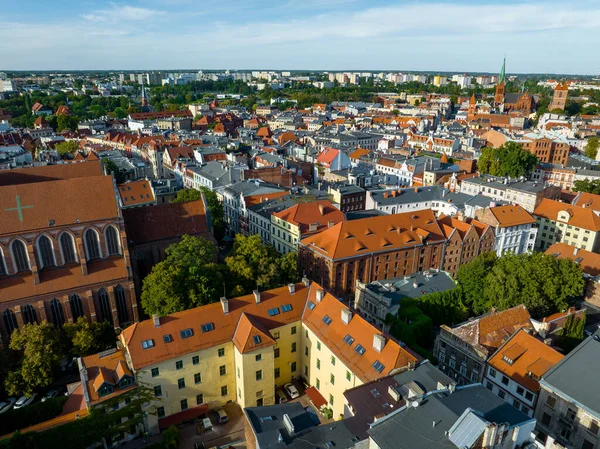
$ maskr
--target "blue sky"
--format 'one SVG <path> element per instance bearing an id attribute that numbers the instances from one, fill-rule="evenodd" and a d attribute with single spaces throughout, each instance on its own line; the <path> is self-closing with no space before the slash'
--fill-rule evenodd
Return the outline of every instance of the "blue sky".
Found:
<path id="1" fill-rule="evenodd" d="M 503 55 L 507 55 L 507 72 L 600 74 L 600 0 L 579 0 L 572 2 L 549 0 L 460 1 L 320 0 L 235 0 L 227 1 L 187 0 L 104 1 L 92 0 L 22 0 L 5 2 L 0 20 L 1 70 L 38 70 L 112 69 L 133 70 L 181 68 L 232 69 L 256 68 L 334 70 L 406 70 L 474 72 L 499 72 Z"/>

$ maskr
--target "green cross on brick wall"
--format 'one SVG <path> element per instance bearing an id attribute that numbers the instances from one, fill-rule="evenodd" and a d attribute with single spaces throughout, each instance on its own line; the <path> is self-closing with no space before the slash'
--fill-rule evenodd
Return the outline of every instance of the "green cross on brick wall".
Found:
<path id="1" fill-rule="evenodd" d="M 16 207 L 14 208 L 8 208 L 4 210 L 7 211 L 18 211 L 19 220 L 22 222 L 23 220 L 23 209 L 29 209 L 33 208 L 33 205 L 26 206 L 22 206 L 21 204 L 21 200 L 19 195 L 17 195 L 16 198 Z"/>

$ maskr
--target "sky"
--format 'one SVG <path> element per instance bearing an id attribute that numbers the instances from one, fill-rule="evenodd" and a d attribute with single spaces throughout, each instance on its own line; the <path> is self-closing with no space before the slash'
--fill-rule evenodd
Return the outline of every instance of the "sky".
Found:
<path id="1" fill-rule="evenodd" d="M 0 17 L 0 70 L 97 70 L 204 69 L 250 69 L 400 71 L 499 72 L 504 54 L 507 59 L 507 73 L 551 73 L 596 75 L 600 73 L 600 0 L 557 1 L 553 0 L 423 0 L 419 1 L 389 0 L 143 0 L 111 1 L 101 0 L 4 0 Z"/>

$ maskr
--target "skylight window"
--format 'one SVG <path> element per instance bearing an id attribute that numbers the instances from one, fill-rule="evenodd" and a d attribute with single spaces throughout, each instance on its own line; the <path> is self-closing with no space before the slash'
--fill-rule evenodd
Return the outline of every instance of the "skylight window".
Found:
<path id="1" fill-rule="evenodd" d="M 261 337 L 257 335 L 256 334 L 253 338 L 254 343 L 256 344 L 260 344 L 261 342 Z"/>
<path id="2" fill-rule="evenodd" d="M 202 332 L 209 332 L 213 330 L 214 330 L 214 325 L 211 321 L 211 323 L 208 323 L 204 324 L 201 326 Z"/>
<path id="3" fill-rule="evenodd" d="M 357 352 L 361 357 L 366 351 L 366 350 L 362 345 L 358 344 L 357 344 L 354 349 L 356 353 Z"/>
<path id="4" fill-rule="evenodd" d="M 189 328 L 181 331 L 180 330 L 180 335 L 182 339 L 188 338 L 192 336 L 193 336 L 193 330 L 190 328 Z"/>
<path id="5" fill-rule="evenodd" d="M 385 367 L 382 363 L 377 360 L 372 365 L 375 370 L 380 373 L 385 369 Z"/>
<path id="6" fill-rule="evenodd" d="M 286 304 L 282 306 L 281 305 L 281 309 L 282 313 L 288 312 L 292 310 L 292 308 L 291 304 Z"/>
<path id="7" fill-rule="evenodd" d="M 308 307 L 311 311 L 312 310 L 315 308 L 316 304 L 314 302 L 310 301 L 308 303 Z"/>
<path id="8" fill-rule="evenodd" d="M 148 349 L 154 347 L 154 341 L 151 339 L 147 340 L 142 341 L 142 348 L 144 349 Z"/>
<path id="9" fill-rule="evenodd" d="M 271 316 L 275 316 L 279 314 L 280 313 L 279 308 L 273 308 L 268 310 L 268 315 Z"/>
<path id="10" fill-rule="evenodd" d="M 354 343 L 354 338 L 348 334 L 344 337 L 344 342 L 348 345 L 352 345 L 353 341 Z"/>
<path id="11" fill-rule="evenodd" d="M 167 334 L 163 336 L 163 339 L 165 343 L 169 343 L 173 341 L 172 335 L 171 334 Z"/>
<path id="12" fill-rule="evenodd" d="M 329 325 L 332 321 L 332 319 L 327 315 L 325 315 L 322 320 L 326 325 Z"/>

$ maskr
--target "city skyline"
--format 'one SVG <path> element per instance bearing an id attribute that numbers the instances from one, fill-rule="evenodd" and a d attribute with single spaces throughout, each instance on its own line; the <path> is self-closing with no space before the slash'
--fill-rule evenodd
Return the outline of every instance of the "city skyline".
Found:
<path id="1" fill-rule="evenodd" d="M 253 67 L 278 67 L 289 70 L 398 70 L 405 67 L 412 71 L 435 72 L 498 72 L 502 58 L 507 54 L 507 73 L 549 73 L 595 75 L 600 69 L 591 57 L 600 42 L 600 4 L 596 1 L 584 1 L 572 6 L 557 2 L 489 1 L 476 3 L 468 0 L 455 3 L 440 1 L 410 2 L 317 0 L 257 3 L 249 0 L 238 1 L 234 9 L 217 4 L 208 6 L 185 0 L 157 0 L 102 3 L 94 0 L 83 3 L 67 1 L 57 6 L 35 0 L 25 14 L 16 4 L 7 5 L 0 23 L 0 39 L 9 43 L 4 50 L 4 70 L 149 70 L 160 66 L 169 71 L 179 67 L 202 67 L 206 69 L 241 69 Z"/>

